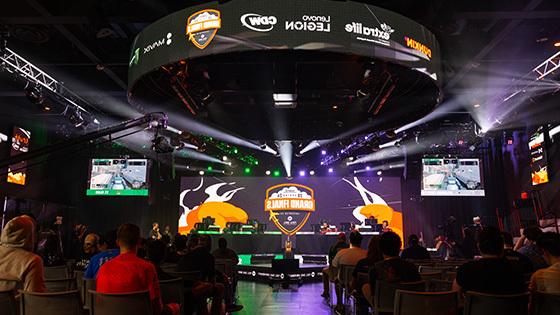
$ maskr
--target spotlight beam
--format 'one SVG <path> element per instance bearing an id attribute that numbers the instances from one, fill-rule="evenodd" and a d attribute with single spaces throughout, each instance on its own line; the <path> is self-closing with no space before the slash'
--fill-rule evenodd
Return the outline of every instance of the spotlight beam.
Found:
<path id="1" fill-rule="evenodd" d="M 185 148 L 184 148 L 174 153 L 178 156 L 184 158 L 198 160 L 210 162 L 225 165 L 231 165 L 231 163 L 208 155 L 191 149 Z"/>
<path id="2" fill-rule="evenodd" d="M 278 152 L 279 152 L 282 163 L 286 171 L 287 176 L 291 178 L 291 169 L 292 163 L 293 147 L 291 141 L 275 141 L 278 148 Z"/>

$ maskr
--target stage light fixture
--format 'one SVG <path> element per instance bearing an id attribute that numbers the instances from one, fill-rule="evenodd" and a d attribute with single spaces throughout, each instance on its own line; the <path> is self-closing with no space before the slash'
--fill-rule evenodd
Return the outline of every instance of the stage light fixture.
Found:
<path id="1" fill-rule="evenodd" d="M 275 170 L 273 174 L 274 177 L 279 177 L 280 175 L 280 171 L 279 170 Z"/>
<path id="2" fill-rule="evenodd" d="M 560 41 L 558 41 L 554 43 L 554 47 L 560 47 Z"/>
<path id="3" fill-rule="evenodd" d="M 250 174 L 251 173 L 251 169 L 247 167 L 244 169 L 244 173 L 246 174 Z"/>
<path id="4" fill-rule="evenodd" d="M 306 172 L 304 170 L 300 170 L 299 172 L 299 176 L 302 177 L 306 175 Z"/>
<path id="5" fill-rule="evenodd" d="M 200 176 L 204 176 L 205 172 L 202 170 L 200 170 L 199 173 Z"/>
<path id="6" fill-rule="evenodd" d="M 208 166 L 207 169 L 209 172 L 213 171 L 213 167 L 212 166 Z"/>
<path id="7" fill-rule="evenodd" d="M 481 106 L 479 105 L 481 104 L 477 103 L 472 106 L 475 108 L 477 108 Z"/>
<path id="8" fill-rule="evenodd" d="M 28 98 L 30 102 L 37 105 L 42 103 L 44 102 L 44 98 L 42 90 L 42 87 L 39 85 L 32 85 L 32 84 L 28 82 L 24 88 L 26 97 Z"/>
<path id="9" fill-rule="evenodd" d="M 223 156 L 222 159 L 223 161 L 227 161 L 228 159 L 228 157 L 227 156 Z"/>
<path id="10" fill-rule="evenodd" d="M 371 167 L 370 166 L 366 166 L 365 170 L 366 168 L 366 171 L 370 171 L 371 169 Z"/>
<path id="11" fill-rule="evenodd" d="M 315 174 L 315 171 L 313 170 L 312 170 L 308 173 L 312 176 L 316 175 Z"/>
<path id="12" fill-rule="evenodd" d="M 334 172 L 333 168 L 329 168 L 328 171 L 328 173 L 333 173 Z"/>
<path id="13" fill-rule="evenodd" d="M 272 173 L 270 172 L 272 171 L 268 170 L 264 173 L 268 176 Z"/>
<path id="14" fill-rule="evenodd" d="M 321 155 L 326 155 L 327 153 L 327 151 L 325 150 L 321 150 Z"/>
<path id="15" fill-rule="evenodd" d="M 378 172 L 377 170 L 377 175 L 380 176 L 382 175 L 382 171 L 380 169 Z"/>

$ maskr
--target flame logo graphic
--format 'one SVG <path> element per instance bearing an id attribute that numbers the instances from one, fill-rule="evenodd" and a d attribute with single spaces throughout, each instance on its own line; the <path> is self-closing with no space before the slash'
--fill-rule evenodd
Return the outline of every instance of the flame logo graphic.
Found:
<path id="1" fill-rule="evenodd" d="M 180 193 L 179 204 L 182 209 L 182 213 L 179 219 L 179 233 L 186 234 L 190 232 L 198 222 L 202 222 L 203 218 L 210 216 L 215 219 L 215 223 L 223 230 L 228 222 L 240 222 L 245 223 L 248 219 L 248 214 L 242 209 L 233 205 L 229 202 L 238 191 L 245 189 L 245 187 L 241 187 L 226 191 L 221 194 L 217 191 L 222 187 L 235 185 L 235 182 L 227 183 L 220 183 L 208 186 L 204 191 L 208 197 L 200 205 L 190 208 L 185 204 L 185 197 L 191 192 L 195 192 L 199 190 L 203 187 L 203 178 L 201 177 L 200 185 L 193 189 L 185 189 Z"/>
<path id="2" fill-rule="evenodd" d="M 402 213 L 396 211 L 389 206 L 387 204 L 383 198 L 376 194 L 366 189 L 358 179 L 359 178 L 353 177 L 354 183 L 344 178 L 342 179 L 359 192 L 364 204 L 365 205 L 356 207 L 353 211 L 353 215 L 362 225 L 366 219 L 373 216 L 380 222 L 387 220 L 392 231 L 398 234 L 404 242 Z"/>

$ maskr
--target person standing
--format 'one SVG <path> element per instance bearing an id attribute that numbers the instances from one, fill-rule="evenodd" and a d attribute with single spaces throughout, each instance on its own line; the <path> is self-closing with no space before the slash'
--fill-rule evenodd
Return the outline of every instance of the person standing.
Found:
<path id="1" fill-rule="evenodd" d="M 159 224 L 156 222 L 155 221 L 152 225 L 152 230 L 151 230 L 149 235 L 149 239 L 154 240 L 158 240 L 162 239 L 162 236 L 159 229 Z"/>
<path id="2" fill-rule="evenodd" d="M 169 225 L 165 225 L 163 234 L 162 235 L 162 239 L 167 248 L 168 247 L 172 246 L 172 244 L 173 236 L 171 232 L 171 228 Z"/>

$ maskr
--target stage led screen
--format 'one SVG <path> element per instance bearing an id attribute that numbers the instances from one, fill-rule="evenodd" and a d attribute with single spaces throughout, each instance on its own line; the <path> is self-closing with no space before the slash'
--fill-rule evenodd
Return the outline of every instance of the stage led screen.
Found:
<path id="1" fill-rule="evenodd" d="M 434 157 L 423 157 L 422 162 L 423 170 L 421 196 L 484 196 L 485 194 L 480 165 L 480 160 L 476 158 L 464 158 L 450 157 L 446 158 Z"/>
<path id="2" fill-rule="evenodd" d="M 549 182 L 548 176 L 547 153 L 546 155 L 543 127 L 539 127 L 537 131 L 533 134 L 532 134 L 529 142 L 530 156 L 531 177 L 532 185 L 534 186 Z"/>
<path id="3" fill-rule="evenodd" d="M 149 161 L 146 159 L 91 159 L 91 168 L 89 180 L 89 186 L 86 194 L 89 196 L 148 196 L 149 191 L 147 178 Z"/>
<path id="4" fill-rule="evenodd" d="M 29 149 L 29 144 L 31 136 L 31 132 L 22 128 L 18 127 L 14 127 L 12 139 L 12 143 L 10 152 L 10 156 L 14 156 L 18 155 L 22 153 L 27 153 Z M 16 164 L 9 165 L 8 170 L 7 182 L 20 185 L 26 185 L 26 173 L 27 161 L 22 161 Z"/>
<path id="5" fill-rule="evenodd" d="M 261 223 L 267 223 L 267 231 L 279 231 L 288 235 L 293 234 L 298 231 L 312 231 L 312 225 L 326 221 L 338 227 L 341 223 L 352 223 L 359 225 L 372 216 L 377 218 L 379 223 L 386 219 L 393 230 L 402 236 L 403 223 L 401 206 L 400 177 L 302 177 L 290 179 L 271 177 L 183 177 L 181 180 L 179 232 L 185 234 L 194 228 L 194 225 L 209 216 L 215 219 L 215 224 L 223 229 L 228 222 L 239 222 L 244 223 L 248 220 L 257 220 Z"/>

